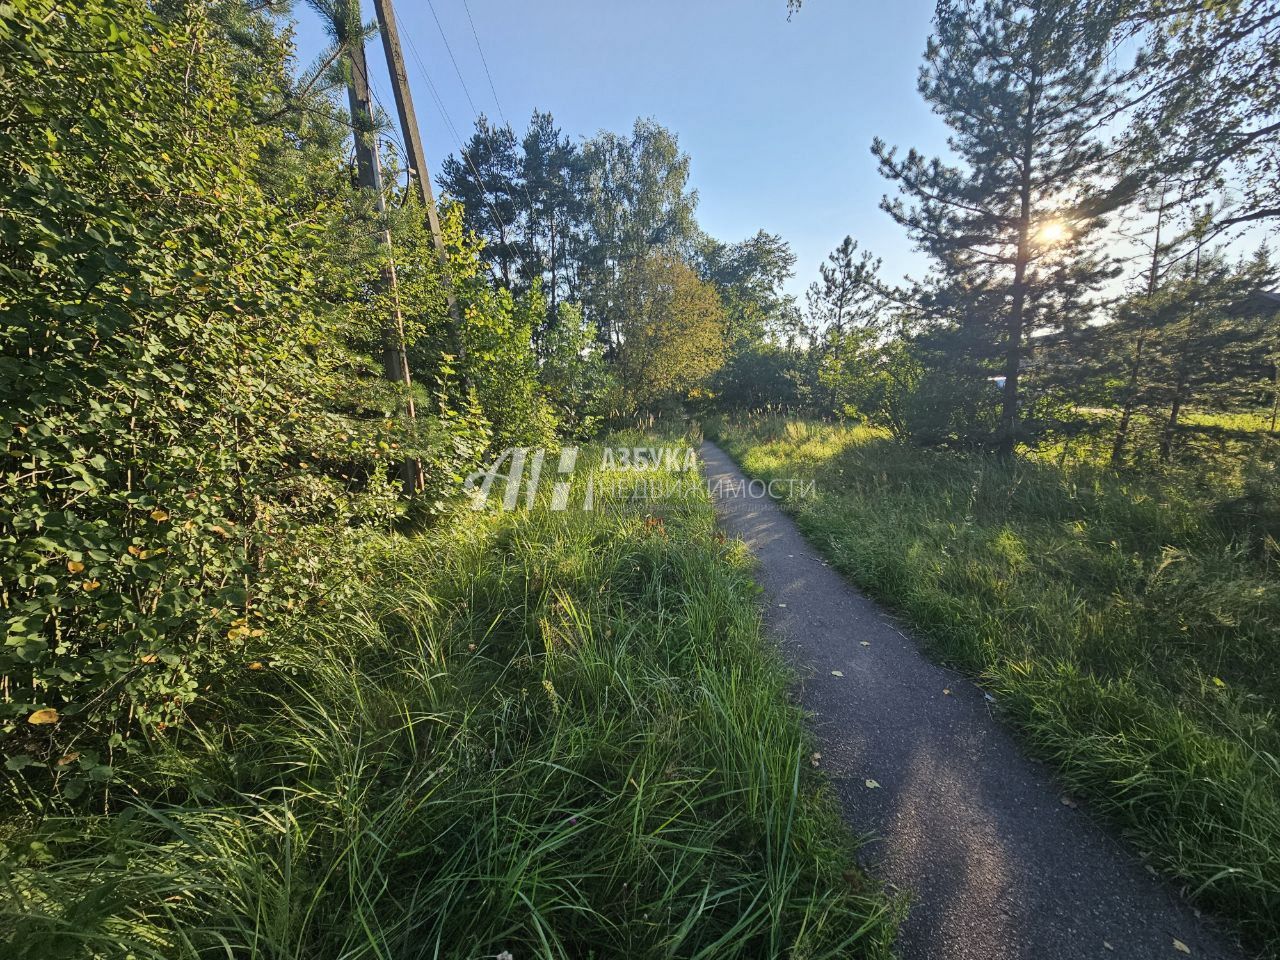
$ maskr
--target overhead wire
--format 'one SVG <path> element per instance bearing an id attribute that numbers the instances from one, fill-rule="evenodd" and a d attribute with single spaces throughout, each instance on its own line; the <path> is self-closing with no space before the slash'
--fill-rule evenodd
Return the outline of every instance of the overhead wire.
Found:
<path id="1" fill-rule="evenodd" d="M 488 210 L 499 228 L 501 236 L 505 238 L 508 230 L 507 225 L 490 199 L 490 191 L 466 147 L 465 142 L 454 123 L 441 95 L 413 41 L 411 34 L 407 33 L 404 36 L 412 58 L 426 81 L 428 89 L 437 108 L 452 134 L 460 155 L 476 181 Z M 474 103 L 458 69 L 458 74 L 469 103 L 474 111 Z M 436 21 L 452 60 L 453 55 L 437 16 Z M 503 239 L 502 243 L 510 256 L 512 252 L 509 241 Z M 476 110 L 475 116 L 478 120 L 480 115 Z M 458 63 L 454 58 L 455 71 Z M 432 6 L 433 17 L 435 12 Z"/>
<path id="2" fill-rule="evenodd" d="M 499 116 L 505 126 L 510 126 L 500 102 L 492 76 L 470 9 L 468 0 L 462 0 L 463 6 L 466 13 L 476 47 L 480 57 L 495 104 L 498 110 Z"/>
<path id="3" fill-rule="evenodd" d="M 503 127 L 511 131 L 511 126 L 505 115 L 478 33 L 469 5 L 468 0 L 462 0 L 463 5 L 478 53 Z M 475 105 L 436 11 L 432 0 L 427 0 L 436 24 L 472 110 L 478 119 L 480 115 Z M 525 199 L 531 224 L 533 220 L 535 205 L 529 192 L 527 184 L 522 176 L 519 181 L 520 187 Z"/>
<path id="4" fill-rule="evenodd" d="M 450 44 L 432 0 L 427 0 L 427 4 L 432 14 L 445 47 L 473 113 L 478 117 L 481 113 L 476 107 L 457 60 Z"/>

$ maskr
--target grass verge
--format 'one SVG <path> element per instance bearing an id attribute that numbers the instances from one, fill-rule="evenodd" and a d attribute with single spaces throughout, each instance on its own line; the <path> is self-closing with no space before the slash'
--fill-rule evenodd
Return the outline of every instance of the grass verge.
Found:
<path id="1" fill-rule="evenodd" d="M 339 577 L 360 579 L 352 599 L 273 643 L 215 702 L 217 711 L 157 746 L 127 774 L 140 796 L 106 813 L 7 823 L 0 872 L 0 941 L 8 958 L 113 957 L 447 958 L 728 957 L 887 957 L 894 927 L 891 906 L 853 869 L 849 836 L 808 757 L 810 748 L 798 709 L 787 702 L 787 671 L 762 640 L 745 555 L 717 534 L 705 492 L 691 488 L 655 509 L 598 491 L 594 510 L 466 514 L 441 532 L 412 538 L 375 538 Z"/>
<path id="2" fill-rule="evenodd" d="M 1153 865 L 1182 884 L 1192 899 L 1237 922 L 1252 941 L 1271 953 L 1280 947 L 1280 730 L 1274 710 L 1280 696 L 1280 590 L 1275 539 L 1240 511 L 1238 492 L 1210 482 L 1173 484 L 1150 478 L 1121 477 L 1087 464 L 1063 467 L 1047 462 L 1005 462 L 901 446 L 869 429 L 768 420 L 719 429 L 717 438 L 753 477 L 813 480 L 817 496 L 788 504 L 805 534 L 844 574 L 917 625 L 938 657 L 979 677 L 1038 754 L 1055 762 L 1066 785 L 1123 828 Z"/>

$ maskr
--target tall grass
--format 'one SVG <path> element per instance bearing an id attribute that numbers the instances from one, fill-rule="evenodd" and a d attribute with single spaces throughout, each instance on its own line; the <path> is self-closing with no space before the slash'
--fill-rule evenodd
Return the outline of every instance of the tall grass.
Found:
<path id="1" fill-rule="evenodd" d="M 1179 882 L 1195 900 L 1238 922 L 1254 940 L 1273 952 L 1280 944 L 1280 728 L 1274 710 L 1280 699 L 1280 589 L 1272 515 L 1233 475 L 1120 476 L 1087 463 L 1063 466 L 1054 460 L 999 461 L 901 446 L 869 429 L 770 420 L 720 429 L 720 439 L 750 475 L 814 479 L 817 496 L 789 504 L 806 534 L 849 577 L 906 616 L 923 632 L 938 657 L 979 676 L 1039 754 L 1056 762 L 1065 782 L 1127 831 L 1152 864 Z"/>
<path id="2" fill-rule="evenodd" d="M 130 773 L 146 795 L 112 812 L 8 827 L 0 887 L 0 951 L 6 958 L 111 957 L 412 958 L 513 957 L 886 957 L 893 930 L 890 906 L 851 866 L 850 839 L 813 767 L 800 713 L 786 701 L 787 672 L 762 641 L 744 555 L 717 535 L 704 492 L 688 490 L 657 508 L 600 494 L 594 509 L 466 515 L 438 534 L 378 540 L 356 570 L 370 570 L 351 601 L 278 640 L 217 701 L 219 709 L 175 742 L 159 746 Z"/>

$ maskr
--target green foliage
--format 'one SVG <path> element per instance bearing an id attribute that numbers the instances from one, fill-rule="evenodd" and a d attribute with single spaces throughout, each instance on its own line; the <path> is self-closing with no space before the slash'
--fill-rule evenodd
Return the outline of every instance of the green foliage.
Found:
<path id="1" fill-rule="evenodd" d="M 464 326 L 467 349 L 467 368 L 473 378 L 476 395 L 492 426 L 494 446 L 545 445 L 554 442 L 556 425 L 554 413 L 539 387 L 536 362 L 530 348 L 532 331 L 544 324 L 545 302 L 538 287 L 517 298 L 506 288 L 495 289 L 482 279 L 476 278 L 458 289 L 465 306 Z"/>
<path id="2" fill-rule="evenodd" d="M 0 39 L 9 52 L 0 74 L 0 152 L 6 169 L 5 212 L 0 234 L 0 410 L 0 563 L 7 642 L 0 654 L 0 725 L 16 799 L 35 805 L 73 799 L 108 778 L 139 730 L 161 737 L 244 664 L 244 646 L 317 600 L 315 545 L 353 525 L 387 526 L 402 514 L 392 466 L 407 455 L 422 461 L 429 484 L 414 512 L 435 510 L 488 443 L 489 427 L 445 347 L 443 287 L 419 211 L 410 204 L 383 222 L 354 190 L 324 98 L 295 87 L 288 71 L 289 46 L 268 17 L 237 4 L 148 4 L 138 0 L 96 0 L 69 12 L 31 0 L 0 8 Z M 423 416 L 408 422 L 406 389 L 383 380 L 379 354 L 383 326 L 398 307 L 426 375 L 415 388 Z M 398 292 L 379 284 L 391 264 L 381 233 L 389 228 L 403 253 Z M 475 270 L 477 251 L 457 241 L 455 262 Z M 527 341 L 527 328 L 508 320 L 509 350 Z M 495 347 L 496 363 L 517 364 Z"/>
<path id="3" fill-rule="evenodd" d="M 1139 112 L 1128 133 L 1127 165 L 1151 167 L 1158 175 L 1177 178 L 1192 198 L 1215 192 L 1225 181 L 1231 184 L 1226 206 L 1214 232 L 1249 223 L 1276 223 L 1280 215 L 1280 182 L 1274 163 L 1277 124 L 1280 120 L 1280 91 L 1271 80 L 1280 70 L 1280 10 L 1274 3 L 1226 0 L 1187 5 L 1166 3 L 1161 0 L 1127 0 L 1128 23 L 1145 47 L 1137 97 Z"/>
<path id="4" fill-rule="evenodd" d="M 197 7 L 180 8 L 163 21 L 143 3 L 93 2 L 54 14 L 50 4 L 34 0 L 0 8 L 0 38 L 9 51 L 0 80 L 0 151 L 7 173 L 0 279 L 3 433 L 0 538 L 7 640 L 0 657 L 6 695 L 0 709 L 7 754 L 53 763 L 69 797 L 104 775 L 100 754 L 76 749 L 85 735 L 92 746 L 117 745 L 133 723 L 163 728 L 200 696 L 211 673 L 236 660 L 247 638 L 263 633 L 282 609 L 309 596 L 310 582 L 284 533 L 299 524 L 389 515 L 391 490 L 377 480 L 379 430 L 356 431 L 320 406 L 316 389 L 330 374 L 303 349 L 326 323 L 311 307 L 319 284 L 308 258 L 319 244 L 320 216 L 302 220 L 265 195 L 253 176 L 256 157 L 276 133 L 254 125 L 249 107 L 270 95 L 273 78 L 231 68 L 244 56 Z M 312 469 L 318 460 L 360 464 L 369 481 L 356 486 Z M 57 711 L 58 723 L 34 723 L 38 710 Z"/>
<path id="5" fill-rule="evenodd" d="M 1250 295 L 1261 289 L 1276 276 L 1263 250 L 1253 261 L 1231 266 L 1220 252 L 1196 253 L 1195 257 L 1175 267 L 1155 291 L 1128 304 L 1128 321 L 1121 329 L 1127 333 L 1137 324 L 1149 342 L 1139 372 L 1137 403 L 1153 409 L 1169 410 L 1162 450 L 1167 460 L 1182 413 L 1193 401 L 1211 409 L 1247 406 L 1269 388 L 1276 348 L 1275 316 L 1278 311 L 1249 310 Z"/>
<path id="6" fill-rule="evenodd" d="M 725 410 L 750 411 L 798 406 L 803 402 L 801 391 L 808 378 L 803 363 L 806 358 L 802 352 L 765 341 L 739 340 L 729 354 L 724 365 L 716 374 L 712 388 L 716 405 Z"/>
<path id="7" fill-rule="evenodd" d="M 329 582 L 349 596 L 270 642 L 261 659 L 200 727 L 140 764 L 139 777 L 168 788 L 164 802 L 136 802 L 122 813 L 9 832 L 0 873 L 0 951 L 14 960 L 63 956 L 186 958 L 201 956 L 344 957 L 494 956 L 505 950 L 518 957 L 888 958 L 894 912 L 853 864 L 834 800 L 807 759 L 812 749 L 800 711 L 787 700 L 789 673 L 761 637 L 746 553 L 717 534 L 705 492 L 692 485 L 657 514 L 624 499 L 597 500 L 595 511 L 468 514 L 426 536 L 348 540 Z"/>
<path id="8" fill-rule="evenodd" d="M 447 157 L 442 167 L 441 183 L 447 195 L 465 207 L 469 227 L 483 239 L 496 268 L 496 277 L 505 288 L 511 289 L 520 271 L 518 259 L 521 253 L 518 236 L 518 219 L 523 208 L 521 192 L 521 159 L 518 154 L 516 137 L 509 127 L 494 127 L 484 115 L 477 118 L 475 132 L 458 157 Z"/>
<path id="9" fill-rule="evenodd" d="M 996 429 L 987 433 L 984 417 L 963 426 L 970 442 L 993 445 L 1008 455 L 1024 437 L 1021 380 L 1032 332 L 1075 329 L 1090 317 L 1090 295 L 1117 272 L 1110 256 L 1099 253 L 1096 234 L 1106 223 L 1102 214 L 1123 202 L 1131 185 L 1104 175 L 1107 152 L 1098 132 L 1115 108 L 1127 77 L 1112 67 L 1114 12 L 1070 0 L 1044 2 L 941 0 L 920 79 L 920 92 L 953 131 L 950 143 L 959 163 L 928 159 L 913 150 L 902 158 L 878 138 L 872 148 L 883 174 L 901 194 L 881 204 L 931 258 L 934 269 L 926 285 L 912 294 L 922 328 L 941 331 L 959 348 L 938 353 L 937 360 L 952 367 L 950 377 L 960 383 L 1003 376 Z"/>
<path id="10" fill-rule="evenodd" d="M 1238 921 L 1258 943 L 1274 947 L 1280 935 L 1280 882 L 1275 867 L 1280 846 L 1280 732 L 1274 709 L 1280 689 L 1275 639 L 1280 623 L 1274 512 L 1265 507 L 1274 492 L 1274 468 L 1246 482 L 1220 477 L 1123 478 L 1094 463 L 1060 467 L 1044 460 L 1016 461 L 911 448 L 870 430 L 764 420 L 720 429 L 720 438 L 754 477 L 813 479 L 820 495 L 790 504 L 803 530 L 843 573 L 912 620 L 940 657 L 979 678 L 1039 753 L 1057 763 L 1069 786 L 1121 826 L 1162 870 L 1186 886 L 1197 901 Z"/>
<path id="11" fill-rule="evenodd" d="M 627 267 L 622 276 L 617 328 L 621 334 L 618 368 L 623 387 L 640 407 L 651 410 L 676 407 L 694 392 L 701 390 L 724 362 L 724 312 L 715 289 L 699 278 L 690 267 L 671 257 L 655 253 Z"/>
<path id="12" fill-rule="evenodd" d="M 770 335 L 782 334 L 795 309 L 794 298 L 783 291 L 784 284 L 793 275 L 796 258 L 788 243 L 778 236 L 759 231 L 755 236 L 739 243 L 727 244 L 705 237 L 698 253 L 697 268 L 703 279 L 715 285 L 725 308 L 727 336 L 732 351 L 741 345 L 758 344 Z"/>
<path id="13" fill-rule="evenodd" d="M 607 401 L 616 391 L 616 378 L 605 363 L 596 328 L 585 320 L 577 304 L 562 304 L 556 317 L 549 324 L 541 344 L 542 362 L 537 374 L 564 435 L 581 440 L 592 437 L 611 412 L 607 407 Z"/>

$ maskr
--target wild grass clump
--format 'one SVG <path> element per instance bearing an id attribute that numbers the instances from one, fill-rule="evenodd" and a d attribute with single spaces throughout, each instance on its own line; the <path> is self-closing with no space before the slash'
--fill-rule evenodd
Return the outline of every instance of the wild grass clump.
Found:
<path id="1" fill-rule="evenodd" d="M 1280 586 L 1276 542 L 1266 525 L 1275 509 L 1241 510 L 1259 497 L 1237 476 L 1118 475 L 1086 462 L 1065 466 L 1043 459 L 1011 462 L 908 447 L 866 428 L 765 422 L 721 431 L 725 446 L 752 476 L 812 479 L 818 495 L 790 504 L 806 534 L 854 581 L 902 613 L 921 629 L 937 656 L 978 676 L 1041 755 L 1056 761 L 1066 783 L 1123 827 L 1153 864 L 1180 882 L 1195 900 L 1233 919 L 1268 950 L 1280 944 L 1280 730 L 1274 710 L 1280 699 Z"/>
<path id="2" fill-rule="evenodd" d="M 661 505 L 634 504 L 600 487 L 593 511 L 468 514 L 441 533 L 369 544 L 355 598 L 274 643 L 196 726 L 157 748 L 133 777 L 141 795 L 107 813 L 8 826 L 0 899 L 0 941 L 6 958 L 106 957 L 457 958 L 714 957 L 887 957 L 893 927 L 887 902 L 852 868 L 849 837 L 808 759 L 811 750 L 798 709 L 787 703 L 787 672 L 762 641 L 744 554 L 716 534 L 705 492 L 688 488 Z"/>

